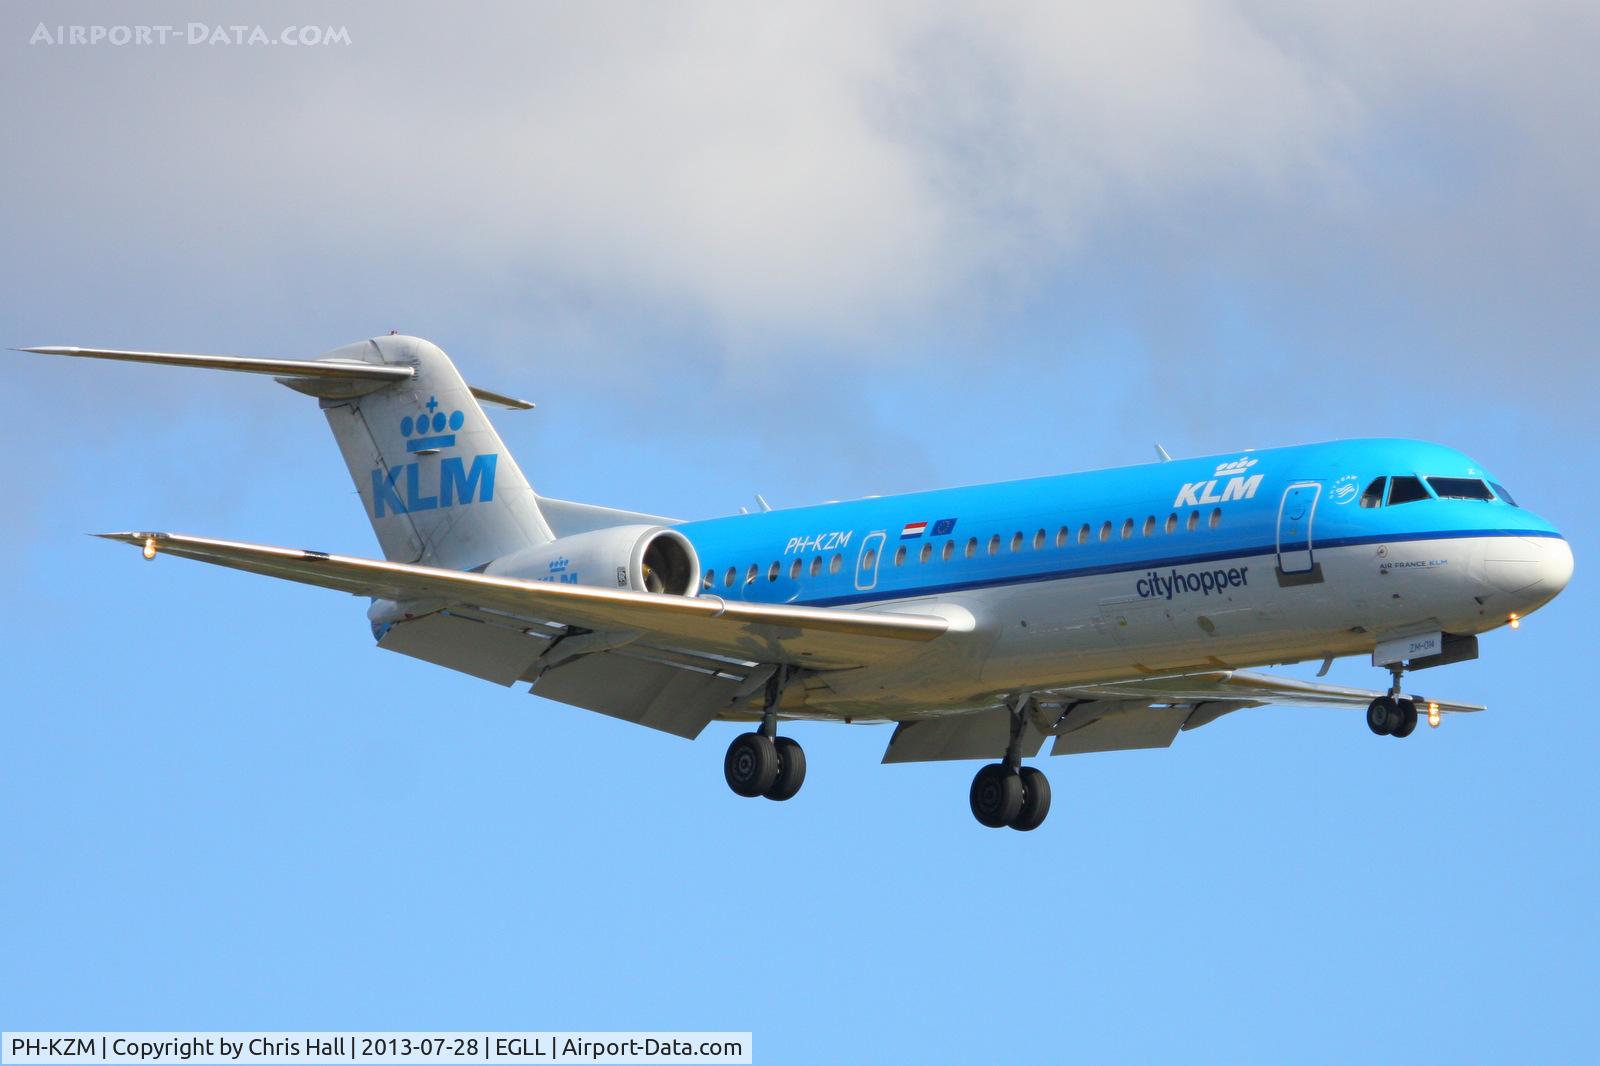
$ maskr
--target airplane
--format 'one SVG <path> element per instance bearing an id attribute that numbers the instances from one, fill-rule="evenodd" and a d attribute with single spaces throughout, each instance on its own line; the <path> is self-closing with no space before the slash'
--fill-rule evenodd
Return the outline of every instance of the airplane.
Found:
<path id="1" fill-rule="evenodd" d="M 1171 460 L 1119 468 L 776 510 L 688 521 L 537 495 L 479 404 L 526 410 L 533 404 L 467 384 L 442 349 L 421 338 L 391 334 L 340 347 L 310 361 L 46 346 L 19 351 L 262 374 L 319 401 L 377 536 L 383 560 L 156 531 L 99 534 L 143 549 L 349 593 L 371 601 L 366 614 L 378 647 L 692 740 L 714 720 L 754 724 L 732 740 L 723 762 L 727 785 L 739 796 L 791 800 L 807 775 L 804 749 L 778 725 L 799 720 L 895 724 L 882 761 L 986 760 L 969 789 L 970 810 L 982 826 L 1033 831 L 1051 810 L 1049 780 L 1030 760 L 1049 738 L 1052 755 L 1169 747 L 1179 735 L 1249 706 L 1300 704 L 1362 707 L 1371 733 L 1404 738 L 1425 720 L 1483 707 L 1404 693 L 1404 674 L 1478 657 L 1478 635 L 1519 623 L 1565 588 L 1574 567 L 1568 541 L 1462 452 L 1404 439 L 1359 439 Z M 1322 678 L 1335 658 L 1362 655 L 1390 675 L 1384 691 L 1258 673 L 1256 668 L 1320 660 Z"/>

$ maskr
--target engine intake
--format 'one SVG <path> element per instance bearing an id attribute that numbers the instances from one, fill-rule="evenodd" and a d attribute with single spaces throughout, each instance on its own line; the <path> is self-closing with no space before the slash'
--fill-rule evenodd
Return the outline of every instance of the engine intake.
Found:
<path id="1" fill-rule="evenodd" d="M 484 568 L 488 575 L 694 597 L 699 591 L 699 559 L 691 543 L 680 533 L 667 527 L 638 525 L 607 528 L 565 537 L 504 556 Z"/>

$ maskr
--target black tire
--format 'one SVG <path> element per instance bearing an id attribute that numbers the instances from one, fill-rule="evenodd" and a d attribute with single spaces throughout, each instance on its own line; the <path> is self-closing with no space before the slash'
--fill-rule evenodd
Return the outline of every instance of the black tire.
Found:
<path id="1" fill-rule="evenodd" d="M 746 797 L 759 797 L 772 788 L 779 772 L 779 760 L 775 745 L 771 739 L 756 733 L 747 733 L 736 737 L 729 747 L 725 757 L 724 769 L 727 783 L 736 794 Z"/>
<path id="2" fill-rule="evenodd" d="M 1404 699 L 1399 701 L 1401 720 L 1398 726 L 1391 731 L 1391 735 L 1400 738 L 1408 737 L 1415 729 L 1418 723 L 1418 711 L 1415 701 L 1411 699 Z"/>
<path id="3" fill-rule="evenodd" d="M 1393 708 L 1393 701 L 1386 697 L 1380 697 L 1370 703 L 1365 717 L 1370 730 L 1376 735 L 1385 736 L 1391 733 L 1390 719 Z"/>
<path id="4" fill-rule="evenodd" d="M 1020 831 L 1031 831 L 1039 827 L 1048 815 L 1051 804 L 1051 789 L 1046 774 L 1033 767 L 1024 767 L 1018 772 L 1023 791 L 1023 804 L 1016 818 L 1009 823 L 1011 828 Z"/>
<path id="5" fill-rule="evenodd" d="M 779 770 L 772 786 L 762 794 L 769 800 L 785 801 L 794 797 L 804 783 L 807 768 L 804 750 L 799 743 L 790 738 L 781 736 L 773 739 L 779 763 Z"/>
<path id="6" fill-rule="evenodd" d="M 969 796 L 971 808 L 975 818 L 986 827 L 995 828 L 1005 827 L 1015 821 L 1023 805 L 1023 788 L 1019 775 L 1002 764 L 988 764 L 979 770 L 973 781 Z"/>

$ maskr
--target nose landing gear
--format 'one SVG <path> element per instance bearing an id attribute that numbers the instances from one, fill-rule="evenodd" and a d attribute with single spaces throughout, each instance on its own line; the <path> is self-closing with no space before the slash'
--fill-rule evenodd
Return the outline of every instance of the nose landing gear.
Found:
<path id="1" fill-rule="evenodd" d="M 1417 727 L 1419 715 L 1416 699 L 1400 696 L 1404 667 L 1397 662 L 1390 667 L 1393 679 L 1389 694 L 1373 700 L 1367 709 L 1366 718 L 1369 729 L 1376 735 L 1401 738 L 1408 737 Z"/>

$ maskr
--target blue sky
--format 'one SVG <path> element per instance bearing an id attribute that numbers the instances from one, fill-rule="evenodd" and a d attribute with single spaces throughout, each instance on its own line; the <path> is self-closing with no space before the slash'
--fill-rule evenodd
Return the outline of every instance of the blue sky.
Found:
<path id="1" fill-rule="evenodd" d="M 1100 1060 L 1590 1059 L 1596 963 L 1596 724 L 1586 677 L 1597 476 L 1593 470 L 1600 124 L 1590 70 L 1600 23 L 1588 7 L 1134 5 L 1114 15 L 887 7 L 774 14 L 715 7 L 483 7 L 467 17 L 408 7 L 16 5 L 1 14 L 0 343 L 142 347 L 302 357 L 394 328 L 439 342 L 476 382 L 540 402 L 496 422 L 540 492 L 688 517 L 730 513 L 759 491 L 778 506 L 1147 460 L 1157 439 L 1176 455 L 1369 434 L 1413 435 L 1463 448 L 1570 536 L 1578 564 L 1572 586 L 1519 631 L 1486 637 L 1483 659 L 1418 677 L 1416 688 L 1492 707 L 1401 743 L 1371 737 L 1357 713 L 1290 708 L 1241 711 L 1160 751 L 1049 760 L 1056 810 L 1034 835 L 980 831 L 965 807 L 972 764 L 878 767 L 888 729 L 801 724 L 811 774 L 802 797 L 784 806 L 735 800 L 719 775 L 729 725 L 686 743 L 374 650 L 359 600 L 168 559 L 153 563 L 82 533 L 148 527 L 371 554 L 376 546 L 315 406 L 267 381 L 8 356 L 10 469 L 3 632 L 11 699 L 0 716 L 0 1026 L 9 1029 L 751 1029 L 761 1063 L 1067 1056 Z M 29 46 L 35 24 L 191 21 L 348 25 L 350 46 L 317 50 Z M 1351 660 L 1332 679 L 1380 685 L 1376 670 Z"/>

